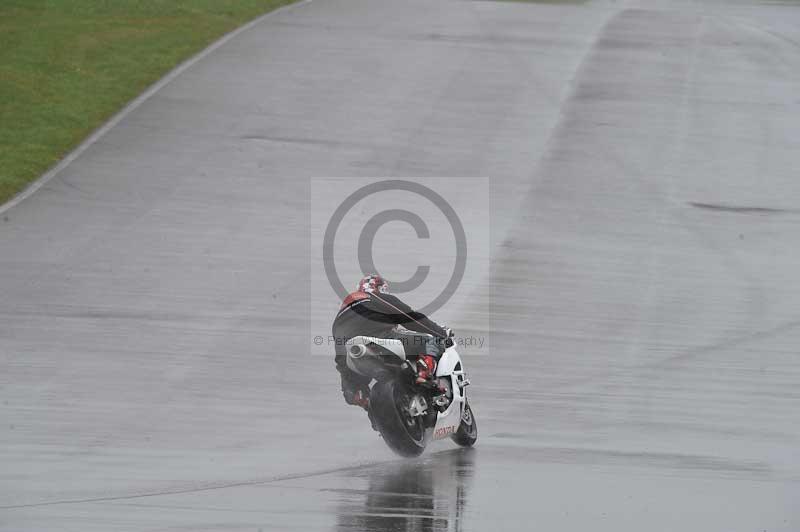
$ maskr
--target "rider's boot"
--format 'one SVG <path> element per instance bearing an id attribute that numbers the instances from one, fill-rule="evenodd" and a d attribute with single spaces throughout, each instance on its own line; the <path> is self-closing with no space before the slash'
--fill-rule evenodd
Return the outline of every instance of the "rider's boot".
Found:
<path id="1" fill-rule="evenodd" d="M 420 355 L 417 360 L 417 376 L 416 380 L 417 384 L 431 384 L 434 380 L 436 365 L 436 359 L 430 355 Z"/>

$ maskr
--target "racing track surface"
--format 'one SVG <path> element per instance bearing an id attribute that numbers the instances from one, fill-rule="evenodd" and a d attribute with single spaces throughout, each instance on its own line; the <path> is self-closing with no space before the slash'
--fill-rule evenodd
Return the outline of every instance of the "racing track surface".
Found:
<path id="1" fill-rule="evenodd" d="M 392 530 L 795 531 L 800 529 L 800 182 L 800 10 L 789 2 L 579 2 L 538 4 L 473 1 L 315 0 L 269 16 L 196 63 L 132 112 L 41 189 L 0 216 L 0 530 Z M 418 461 L 397 461 L 371 431 L 361 411 L 343 406 L 331 360 L 307 355 L 309 176 L 490 176 L 492 185 L 492 273 L 474 289 L 476 306 L 444 309 L 438 318 L 468 335 L 491 308 L 494 326 L 492 355 L 465 357 L 481 436 L 473 452 L 458 451 L 448 442 L 435 445 Z M 332 305 L 314 296 L 311 306 Z"/>

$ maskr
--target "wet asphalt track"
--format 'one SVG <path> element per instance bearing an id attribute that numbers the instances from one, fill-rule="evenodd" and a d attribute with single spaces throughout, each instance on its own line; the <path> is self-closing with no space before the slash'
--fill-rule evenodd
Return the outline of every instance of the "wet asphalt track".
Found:
<path id="1" fill-rule="evenodd" d="M 38 191 L 2 215 L 0 234 L 0 530 L 392 530 L 795 531 L 800 529 L 800 287 L 800 8 L 789 3 L 599 2 L 554 4 L 404 1 L 316 1 L 279 12 L 222 46 L 156 93 Z M 460 333 L 479 333 L 491 308 L 495 341 L 491 356 L 465 355 L 474 385 L 470 390 L 481 432 L 478 448 L 468 453 L 441 442 L 417 461 L 396 460 L 370 430 L 361 413 L 342 404 L 330 359 L 309 356 L 305 303 L 332 305 L 307 292 L 309 176 L 490 176 L 492 183 L 492 273 L 473 287 L 475 305 L 441 312 Z"/>

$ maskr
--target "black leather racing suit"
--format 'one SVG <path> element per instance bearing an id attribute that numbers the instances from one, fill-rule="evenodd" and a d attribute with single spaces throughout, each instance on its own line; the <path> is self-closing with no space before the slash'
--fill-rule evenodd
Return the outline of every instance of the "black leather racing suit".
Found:
<path id="1" fill-rule="evenodd" d="M 443 343 L 447 336 L 446 330 L 423 314 L 414 310 L 394 295 L 382 293 L 371 293 L 359 291 L 352 293 L 345 298 L 333 323 L 332 332 L 335 339 L 336 366 L 342 377 L 342 389 L 346 402 L 351 403 L 354 394 L 359 390 L 365 391 L 370 379 L 352 371 L 346 366 L 346 344 L 349 339 L 358 336 L 370 336 L 382 338 L 396 338 L 403 339 L 407 345 L 417 346 L 418 354 L 429 354 L 437 358 L 441 356 Z M 405 334 L 396 327 L 399 325 L 414 333 Z"/>

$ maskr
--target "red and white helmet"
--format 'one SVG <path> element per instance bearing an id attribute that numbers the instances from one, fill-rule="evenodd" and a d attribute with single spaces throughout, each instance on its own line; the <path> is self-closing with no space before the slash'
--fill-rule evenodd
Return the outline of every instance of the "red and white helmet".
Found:
<path id="1" fill-rule="evenodd" d="M 357 290 L 362 292 L 371 293 L 375 292 L 382 293 L 388 293 L 388 283 L 380 276 L 376 274 L 370 274 L 361 279 L 358 284 Z"/>

